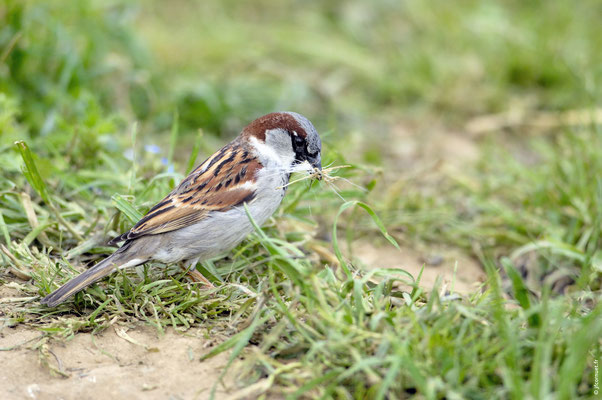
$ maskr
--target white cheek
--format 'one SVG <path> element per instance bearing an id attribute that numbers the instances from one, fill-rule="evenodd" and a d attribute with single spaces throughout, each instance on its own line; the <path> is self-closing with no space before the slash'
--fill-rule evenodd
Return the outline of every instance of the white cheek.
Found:
<path id="1" fill-rule="evenodd" d="M 257 138 L 251 137 L 250 142 L 255 149 L 260 160 L 265 164 L 275 164 L 280 167 L 289 168 L 294 161 L 294 154 L 290 140 L 283 132 L 273 132 L 267 131 L 266 136 L 268 143 L 259 141 Z"/>
<path id="2" fill-rule="evenodd" d="M 251 143 L 256 150 L 260 156 L 261 158 L 274 159 L 280 159 L 275 151 L 275 150 L 263 142 L 260 141 L 256 138 L 251 136 L 250 141 Z"/>
<path id="3" fill-rule="evenodd" d="M 292 172 L 312 172 L 314 168 L 310 165 L 310 164 L 307 160 L 297 164 L 293 165 L 290 170 Z"/>

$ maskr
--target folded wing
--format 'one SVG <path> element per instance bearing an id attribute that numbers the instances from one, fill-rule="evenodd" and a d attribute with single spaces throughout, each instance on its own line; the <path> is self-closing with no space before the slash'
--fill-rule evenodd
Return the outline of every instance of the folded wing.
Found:
<path id="1" fill-rule="evenodd" d="M 169 195 L 156 205 L 129 231 L 111 240 L 111 244 L 126 240 L 131 240 L 142 236 L 158 234 L 172 231 L 183 228 L 207 218 L 213 212 L 225 212 L 244 203 L 250 203 L 255 197 L 256 173 L 262 166 L 258 160 L 252 155 L 251 151 L 236 141 L 223 148 L 205 161 L 186 178 Z"/>

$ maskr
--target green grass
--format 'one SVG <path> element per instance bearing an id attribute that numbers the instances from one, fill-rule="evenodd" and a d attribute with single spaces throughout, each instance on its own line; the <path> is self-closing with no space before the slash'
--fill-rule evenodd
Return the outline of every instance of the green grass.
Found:
<path id="1" fill-rule="evenodd" d="M 56 340 L 67 340 L 80 332 L 99 332 L 117 320 L 148 323 L 159 331 L 203 326 L 218 343 L 203 358 L 229 350 L 231 363 L 244 367 L 240 382 L 254 386 L 257 396 L 267 393 L 293 398 L 557 398 L 593 397 L 594 359 L 600 360 L 602 329 L 601 281 L 602 265 L 602 145 L 600 121 L 534 129 L 527 123 L 544 111 L 553 116 L 572 109 L 594 110 L 600 102 L 602 38 L 597 3 L 464 1 L 308 3 L 261 2 L 246 6 L 233 2 L 121 2 L 82 1 L 68 6 L 58 1 L 8 1 L 0 5 L 0 252 L 0 290 L 11 295 L 0 303 L 2 326 L 27 325 Z M 40 305 L 37 300 L 112 251 L 106 240 L 126 230 L 190 170 L 255 116 L 277 109 L 293 109 L 310 117 L 324 137 L 324 163 L 354 165 L 336 173 L 367 190 L 336 180 L 338 195 L 328 183 L 295 183 L 275 217 L 229 254 L 198 266 L 217 286 L 204 291 L 187 282 L 177 268 L 150 264 L 127 273 L 117 273 L 53 310 Z M 399 269 L 359 268 L 351 262 L 354 239 L 410 247 L 446 246 L 478 259 L 489 277 L 481 289 L 465 296 L 444 290 L 441 284 L 425 290 L 419 278 Z M 524 118 L 509 128 L 494 126 L 485 138 L 472 138 L 478 153 L 477 162 L 464 162 L 462 169 L 433 168 L 428 153 L 415 161 L 390 157 L 395 127 L 405 125 L 415 134 L 436 128 L 462 134 L 475 116 L 519 110 Z"/>
<path id="2" fill-rule="evenodd" d="M 530 153 L 528 162 L 520 162 L 510 150 L 499 145 L 485 146 L 483 157 L 474 171 L 464 174 L 454 171 L 441 176 L 436 190 L 419 190 L 426 184 L 419 179 L 405 185 L 408 195 L 395 196 L 396 188 L 385 200 L 383 217 L 393 225 L 404 228 L 404 236 L 429 242 L 450 243 L 471 253 L 477 258 L 510 256 L 519 264 L 525 255 L 536 253 L 536 259 L 530 262 L 540 264 L 533 272 L 543 275 L 552 270 L 563 269 L 574 280 L 579 280 L 581 286 L 593 290 L 600 290 L 600 263 L 602 255 L 602 189 L 600 148 L 602 150 L 602 135 L 591 126 L 575 131 L 566 130 L 545 139 L 537 138 L 520 142 Z M 440 192 L 445 192 L 446 196 L 442 198 Z"/>

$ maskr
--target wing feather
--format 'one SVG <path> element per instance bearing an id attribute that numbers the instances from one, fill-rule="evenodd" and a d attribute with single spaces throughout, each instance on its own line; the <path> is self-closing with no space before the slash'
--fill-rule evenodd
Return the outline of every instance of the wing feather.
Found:
<path id="1" fill-rule="evenodd" d="M 116 238 L 112 242 L 135 239 L 142 236 L 164 233 L 183 228 L 207 218 L 213 212 L 223 212 L 246 203 L 250 203 L 255 197 L 256 172 L 262 167 L 261 163 L 253 157 L 251 151 L 238 141 L 234 141 L 220 150 L 206 160 L 187 176 L 171 193 L 155 206 L 128 232 Z"/>

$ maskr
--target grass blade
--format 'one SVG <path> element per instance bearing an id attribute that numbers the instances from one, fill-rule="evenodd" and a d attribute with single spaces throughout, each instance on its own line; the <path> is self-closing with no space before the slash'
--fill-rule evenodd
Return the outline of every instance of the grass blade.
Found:
<path id="1" fill-rule="evenodd" d="M 355 206 L 361 207 L 363 209 L 369 214 L 373 221 L 377 226 L 382 235 L 399 250 L 399 246 L 393 237 L 389 235 L 384 225 L 380 219 L 370 206 L 365 203 L 357 201 L 348 201 L 341 205 L 334 219 L 333 225 L 332 236 L 333 247 L 335 254 L 347 276 L 351 278 L 351 272 L 344 259 L 338 243 L 337 228 L 339 216 L 348 208 Z"/>
<path id="2" fill-rule="evenodd" d="M 174 111 L 170 137 L 170 144 L 168 156 L 168 166 L 173 164 L 173 158 L 175 151 L 176 146 L 178 142 L 179 128 L 179 114 L 177 109 Z"/>
<path id="3" fill-rule="evenodd" d="M 527 312 L 531 312 L 531 305 L 529 297 L 529 292 L 524 283 L 519 273 L 508 258 L 502 258 L 501 263 L 511 281 L 513 287 L 514 295 L 522 308 Z M 538 314 L 533 314 L 529 316 L 529 323 L 531 327 L 536 327 L 540 325 L 540 318 Z"/>
<path id="4" fill-rule="evenodd" d="M 202 138 L 203 138 L 203 130 L 199 128 L 197 137 L 195 141 L 187 163 L 186 173 L 188 174 L 192 171 L 196 164 L 196 160 L 198 156 L 200 150 Z"/>
<path id="5" fill-rule="evenodd" d="M 29 183 L 40 196 L 48 205 L 51 201 L 47 187 L 38 170 L 34 160 L 33 154 L 25 142 L 21 140 L 14 143 L 20 153 L 25 164 L 21 170 Z"/>
<path id="6" fill-rule="evenodd" d="M 119 194 L 112 195 L 112 202 L 116 208 L 120 210 L 130 221 L 130 222 L 135 223 L 140 220 L 144 216 L 140 212 L 135 209 L 126 199 Z"/>

